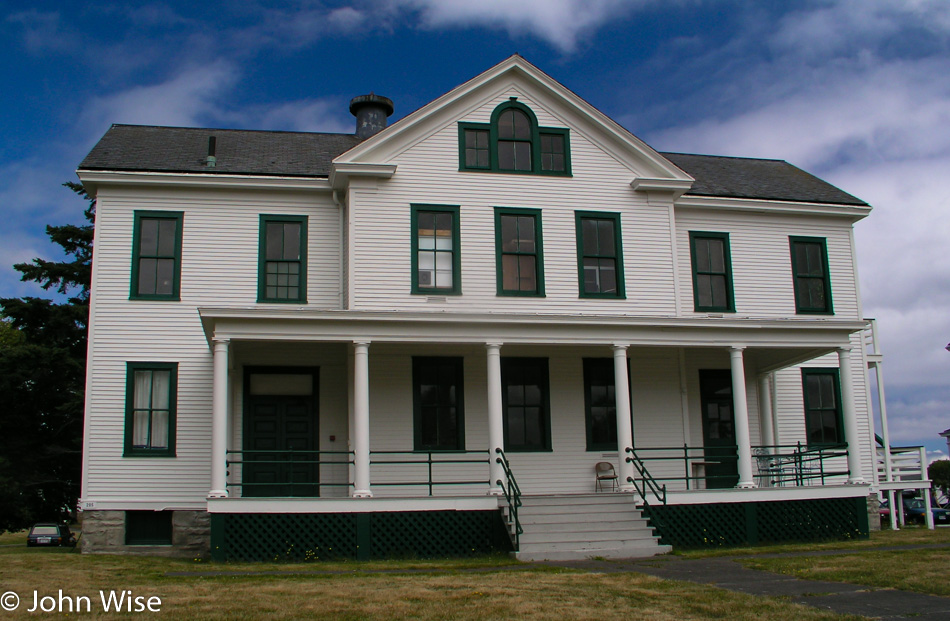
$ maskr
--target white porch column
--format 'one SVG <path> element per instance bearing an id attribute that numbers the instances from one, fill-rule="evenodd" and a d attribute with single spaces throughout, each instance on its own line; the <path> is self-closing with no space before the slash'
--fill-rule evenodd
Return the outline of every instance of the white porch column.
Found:
<path id="1" fill-rule="evenodd" d="M 229 339 L 213 339 L 213 372 L 212 417 L 211 467 L 211 489 L 208 493 L 208 498 L 228 498 L 227 483 L 227 449 L 229 398 L 228 374 L 229 362 Z"/>
<path id="2" fill-rule="evenodd" d="M 489 445 L 489 495 L 502 495 L 503 491 L 498 482 L 504 480 L 505 476 L 502 465 L 496 461 L 499 456 L 495 450 L 504 448 L 503 412 L 502 389 L 500 355 L 501 343 L 487 343 L 487 380 L 488 400 L 487 404 Z"/>
<path id="3" fill-rule="evenodd" d="M 372 492 L 370 488 L 370 470 L 369 409 L 369 389 L 368 350 L 369 342 L 354 342 L 353 415 L 354 485 L 353 497 L 372 497 Z"/>
<path id="4" fill-rule="evenodd" d="M 734 413 L 735 431 L 738 455 L 738 488 L 756 488 L 752 466 L 751 444 L 749 424 L 746 385 L 743 358 L 744 347 L 732 346 L 730 352 Z"/>
<path id="5" fill-rule="evenodd" d="M 848 467 L 850 472 L 849 483 L 859 485 L 868 484 L 864 477 L 861 461 L 858 426 L 854 405 L 854 393 L 851 362 L 851 347 L 838 348 L 840 386 L 842 402 L 841 406 L 845 430 L 845 440 L 848 445 Z"/>
<path id="6" fill-rule="evenodd" d="M 632 462 L 628 462 L 627 458 L 632 456 L 627 453 L 627 449 L 633 447 L 633 440 L 627 358 L 628 344 L 614 344 L 613 349 L 615 381 L 615 386 L 617 437 L 618 443 L 620 491 L 630 493 L 635 491 L 634 485 L 628 480 L 635 476 Z"/>
<path id="7" fill-rule="evenodd" d="M 759 377 L 758 388 L 759 405 L 762 430 L 762 442 L 764 445 L 771 446 L 775 445 L 774 424 L 772 404 L 771 385 L 771 374 L 764 374 Z"/>

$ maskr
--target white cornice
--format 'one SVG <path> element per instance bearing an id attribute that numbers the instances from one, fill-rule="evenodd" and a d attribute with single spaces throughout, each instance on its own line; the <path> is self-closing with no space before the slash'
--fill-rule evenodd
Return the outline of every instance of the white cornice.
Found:
<path id="1" fill-rule="evenodd" d="M 671 194 L 674 200 L 678 198 L 691 188 L 693 181 L 685 179 L 645 178 L 638 177 L 633 180 L 630 185 L 635 191 L 667 193 Z"/>
<path id="2" fill-rule="evenodd" d="M 677 199 L 674 205 L 677 210 L 692 209 L 755 212 L 764 213 L 781 213 L 807 215 L 821 215 L 841 217 L 856 221 L 864 218 L 871 212 L 872 208 L 868 206 L 770 200 L 696 196 L 684 195 Z"/>
<path id="3" fill-rule="evenodd" d="M 269 176 L 191 173 L 138 172 L 124 171 L 100 171 L 78 170 L 77 174 L 90 195 L 95 195 L 98 187 L 104 185 L 183 187 L 196 187 L 214 189 L 243 189 L 331 191 L 330 183 L 326 178 Z"/>
<path id="4" fill-rule="evenodd" d="M 329 183 L 333 189 L 338 190 L 345 188 L 348 185 L 351 178 L 366 178 L 389 179 L 395 174 L 396 169 L 396 165 L 392 164 L 360 163 L 345 162 L 343 163 L 332 163 L 329 179 Z"/>

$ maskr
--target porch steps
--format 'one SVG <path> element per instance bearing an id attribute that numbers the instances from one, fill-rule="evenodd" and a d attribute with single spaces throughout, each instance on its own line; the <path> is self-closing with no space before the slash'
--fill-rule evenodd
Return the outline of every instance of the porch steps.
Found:
<path id="1" fill-rule="evenodd" d="M 615 558 L 641 558 L 669 552 L 670 546 L 661 545 L 636 506 L 633 495 L 606 492 L 597 494 L 559 495 L 526 495 L 521 497 L 522 503 L 518 513 L 523 532 L 519 541 L 519 551 L 514 554 L 517 559 L 526 561 L 547 560 L 581 560 L 592 557 Z"/>

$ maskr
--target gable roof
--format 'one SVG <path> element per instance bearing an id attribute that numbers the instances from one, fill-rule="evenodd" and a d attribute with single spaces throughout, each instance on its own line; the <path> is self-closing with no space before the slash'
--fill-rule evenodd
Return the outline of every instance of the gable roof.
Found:
<path id="1" fill-rule="evenodd" d="M 332 160 L 361 142 L 354 134 L 345 134 L 236 130 L 125 125 L 118 124 L 112 126 L 81 163 L 78 169 L 150 172 L 319 177 L 328 177 Z M 686 195 L 840 204 L 865 206 L 865 202 L 782 160 L 775 160 L 671 153 L 660 154 L 696 180 Z M 206 166 L 209 136 L 216 136 L 216 167 Z"/>
<path id="2" fill-rule="evenodd" d="M 182 173 L 225 174 L 316 177 L 328 177 L 332 159 L 361 142 L 354 134 L 345 134 L 189 128 L 127 125 L 116 124 L 111 127 L 80 164 L 79 170 L 101 170 Z M 216 137 L 216 166 L 207 166 L 208 146 L 210 136 Z"/>
<path id="3" fill-rule="evenodd" d="M 814 176 L 782 160 L 745 158 L 674 153 L 660 153 L 696 180 L 685 195 L 837 204 L 867 206 L 865 202 Z"/>

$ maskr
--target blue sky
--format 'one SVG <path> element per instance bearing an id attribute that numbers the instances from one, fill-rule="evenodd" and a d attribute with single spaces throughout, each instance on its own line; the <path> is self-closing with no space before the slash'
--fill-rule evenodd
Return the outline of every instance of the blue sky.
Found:
<path id="1" fill-rule="evenodd" d="M 522 55 L 659 150 L 786 159 L 874 205 L 874 213 L 855 227 L 865 316 L 879 319 L 893 443 L 926 445 L 934 454 L 948 451 L 937 432 L 950 427 L 950 354 L 942 349 L 950 339 L 950 196 L 945 188 L 950 169 L 950 3 L 943 0 L 825 0 L 777 2 L 722 0 L 359 0 L 347 2 L 90 2 L 0 2 L 0 44 L 5 90 L 0 102 L 0 199 L 6 224 L 0 232 L 0 296 L 37 295 L 38 288 L 20 281 L 11 264 L 54 253 L 43 232 L 47 223 L 79 222 L 83 205 L 59 184 L 75 179 L 74 168 L 111 123 L 352 132 L 354 123 L 346 108 L 350 97 L 372 91 L 394 99 L 398 119 L 516 52 Z"/>

